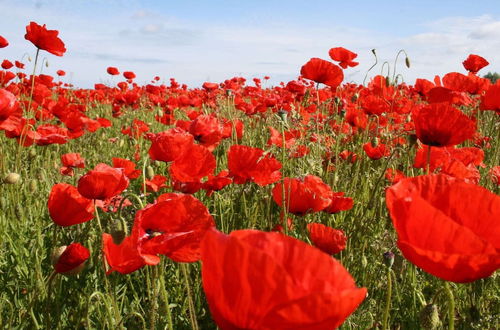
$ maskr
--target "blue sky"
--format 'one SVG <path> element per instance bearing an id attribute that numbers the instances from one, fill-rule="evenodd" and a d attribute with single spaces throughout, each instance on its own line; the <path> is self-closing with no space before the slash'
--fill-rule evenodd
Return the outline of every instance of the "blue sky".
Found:
<path id="1" fill-rule="evenodd" d="M 64 80 L 86 88 L 98 82 L 109 82 L 110 78 L 105 71 L 107 66 L 116 66 L 122 71 L 130 70 L 136 72 L 138 83 L 146 83 L 158 74 L 165 82 L 171 77 L 191 86 L 198 86 L 205 81 L 220 82 L 233 76 L 256 77 L 271 76 L 271 84 L 293 79 L 299 74 L 300 68 L 311 57 L 328 58 L 328 50 L 332 47 L 342 46 L 359 54 L 360 66 L 345 71 L 346 80 L 360 82 L 373 62 L 371 49 L 376 48 L 380 63 L 389 61 L 392 71 L 394 58 L 400 49 L 405 49 L 411 59 L 412 67 L 408 70 L 401 61 L 395 70 L 411 83 L 418 77 L 429 79 L 453 71 L 463 72 L 462 61 L 471 53 L 480 54 L 492 63 L 480 73 L 500 70 L 500 1 L 294 1 L 182 1 L 96 0 L 44 0 L 28 1 L 0 0 L 0 33 L 10 41 L 10 46 L 0 50 L 0 59 L 22 59 L 27 63 L 27 54 L 34 54 L 34 47 L 24 39 L 25 27 L 32 20 L 51 29 L 57 29 L 68 50 L 62 58 L 43 52 L 50 66 L 42 68 L 44 73 L 52 74 L 60 68 L 69 73 Z M 369 74 L 377 74 L 382 69 L 380 65 Z"/>

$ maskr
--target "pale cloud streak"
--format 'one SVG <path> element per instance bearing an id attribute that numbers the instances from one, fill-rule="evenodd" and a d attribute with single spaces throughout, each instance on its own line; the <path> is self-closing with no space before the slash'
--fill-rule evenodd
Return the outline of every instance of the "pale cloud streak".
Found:
<path id="1" fill-rule="evenodd" d="M 272 84 L 296 78 L 302 65 L 311 57 L 328 58 L 328 51 L 331 47 L 342 46 L 358 53 L 360 65 L 345 72 L 347 81 L 362 82 L 366 72 L 373 63 L 371 49 L 375 48 L 379 57 L 379 65 L 369 75 L 379 74 L 383 61 L 388 61 L 392 67 L 395 56 L 400 49 L 405 49 L 411 59 L 412 69 L 405 68 L 403 56 L 397 67 L 397 73 L 401 73 L 408 82 L 413 83 L 417 77 L 432 79 L 435 74 L 442 75 L 451 71 L 464 72 L 461 63 L 469 53 L 479 54 L 489 60 L 492 64 L 483 71 L 500 71 L 500 62 L 494 62 L 500 52 L 500 21 L 490 16 L 464 17 L 445 17 L 422 25 L 417 33 L 397 37 L 389 32 L 372 31 L 356 28 L 356 21 L 351 28 L 330 23 L 314 26 L 288 21 L 283 16 L 279 21 L 258 17 L 247 19 L 240 24 L 217 22 L 194 21 L 147 9 L 127 8 L 105 19 L 70 11 L 56 14 L 50 4 L 39 7 L 22 5 L 12 1 L 0 1 L 0 12 L 10 11 L 8 17 L 0 22 L 0 30 L 11 42 L 11 46 L 0 51 L 0 57 L 19 60 L 27 51 L 34 53 L 32 45 L 24 39 L 24 28 L 31 19 L 41 24 L 46 23 L 49 29 L 58 29 L 69 51 L 61 58 L 44 53 L 51 65 L 45 72 L 53 73 L 60 68 L 72 73 L 72 83 L 86 87 L 109 79 L 105 72 L 106 66 L 118 66 L 122 71 L 129 70 L 136 72 L 139 83 L 143 83 L 158 75 L 167 81 L 171 76 L 191 86 L 198 86 L 206 80 L 219 82 L 239 74 L 248 78 L 270 75 Z"/>

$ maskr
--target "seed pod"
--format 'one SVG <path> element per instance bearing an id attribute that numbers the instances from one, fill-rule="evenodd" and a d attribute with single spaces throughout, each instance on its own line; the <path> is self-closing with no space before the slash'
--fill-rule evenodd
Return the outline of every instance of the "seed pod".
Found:
<path id="1" fill-rule="evenodd" d="M 19 174 L 11 172 L 12 173 L 9 173 L 4 177 L 3 182 L 7 184 L 15 184 L 19 182 L 21 178 L 21 177 Z"/>
<path id="2" fill-rule="evenodd" d="M 440 325 L 440 322 L 438 310 L 437 306 L 434 304 L 427 304 L 421 311 L 419 316 L 421 328 L 427 330 L 433 330 L 437 329 Z"/>
<path id="3" fill-rule="evenodd" d="M 120 148 L 124 146 L 125 142 L 123 139 L 120 139 L 118 144 Z"/>
<path id="4" fill-rule="evenodd" d="M 154 170 L 152 166 L 147 166 L 146 171 L 146 177 L 150 180 L 152 180 L 155 174 Z"/>

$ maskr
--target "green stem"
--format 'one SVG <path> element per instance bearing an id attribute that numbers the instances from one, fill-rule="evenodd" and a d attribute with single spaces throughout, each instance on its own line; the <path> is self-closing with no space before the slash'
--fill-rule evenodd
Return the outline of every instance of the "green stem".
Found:
<path id="1" fill-rule="evenodd" d="M 454 325 L 455 309 L 455 305 L 453 293 L 449 284 L 446 280 L 445 282 L 444 287 L 444 289 L 447 295 L 448 301 L 448 329 L 450 330 L 454 330 Z"/>
<path id="2" fill-rule="evenodd" d="M 189 311 L 191 326 L 193 330 L 199 330 L 195 314 L 194 306 L 194 302 L 193 302 L 191 290 L 187 271 L 187 265 L 183 263 L 180 263 L 180 267 L 182 271 L 185 282 L 188 297 Z"/>
<path id="3" fill-rule="evenodd" d="M 168 325 L 168 329 L 170 330 L 174 330 L 172 319 L 172 317 L 170 309 L 169 296 L 165 286 L 165 279 L 164 272 L 165 266 L 162 261 L 159 267 L 160 267 L 160 288 L 166 308 L 166 312 Z"/>
<path id="4" fill-rule="evenodd" d="M 391 304 L 392 288 L 392 283 L 391 268 L 387 266 L 387 286 L 386 297 L 385 308 L 383 316 L 382 328 L 383 330 L 388 329 L 390 329 L 388 327 L 389 313 Z"/>
<path id="5" fill-rule="evenodd" d="M 117 325 L 121 324 L 120 317 L 120 312 L 117 304 L 115 295 L 112 289 L 106 274 L 106 262 L 103 254 L 98 258 L 102 260 L 104 275 L 104 281 L 107 292 L 111 299 L 114 312 L 115 316 L 114 324 Z M 100 232 L 100 237 L 104 233 L 96 202 L 94 198 L 94 208 L 97 221 Z M 119 326 L 120 330 L 123 326 Z M 101 247 L 102 245 L 102 238 L 101 240 Z M 113 322 L 110 323 L 113 324 Z"/>

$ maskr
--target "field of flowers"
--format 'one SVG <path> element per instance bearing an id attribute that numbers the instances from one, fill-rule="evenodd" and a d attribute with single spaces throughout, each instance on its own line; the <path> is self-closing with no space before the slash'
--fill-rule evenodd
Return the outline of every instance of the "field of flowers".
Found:
<path id="1" fill-rule="evenodd" d="M 43 74 L 42 52 L 63 56 L 67 49 L 56 31 L 31 21 L 24 37 L 34 45 L 34 54 L 28 61 L 2 60 L 0 75 L 0 184 L 0 329 L 33 329 L 216 329 L 500 329 L 500 282 L 498 272 L 500 258 L 500 82 L 494 84 L 477 72 L 489 64 L 482 56 L 464 54 L 463 67 L 433 80 L 419 79 L 412 85 L 402 82 L 396 65 L 412 66 L 406 52 L 400 51 L 385 76 L 372 73 L 381 68 L 374 49 L 374 64 L 363 84 L 344 83 L 344 71 L 357 65 L 356 54 L 339 46 L 310 60 L 297 70 L 297 80 L 266 88 L 268 76 L 247 81 L 237 76 L 221 83 L 205 82 L 201 88 L 193 88 L 155 76 L 148 85 L 137 85 L 134 72 L 109 66 L 110 83 L 83 90 L 65 83 L 65 71 L 58 70 L 56 77 Z M 8 40 L 0 36 L 0 48 L 8 47 Z"/>

